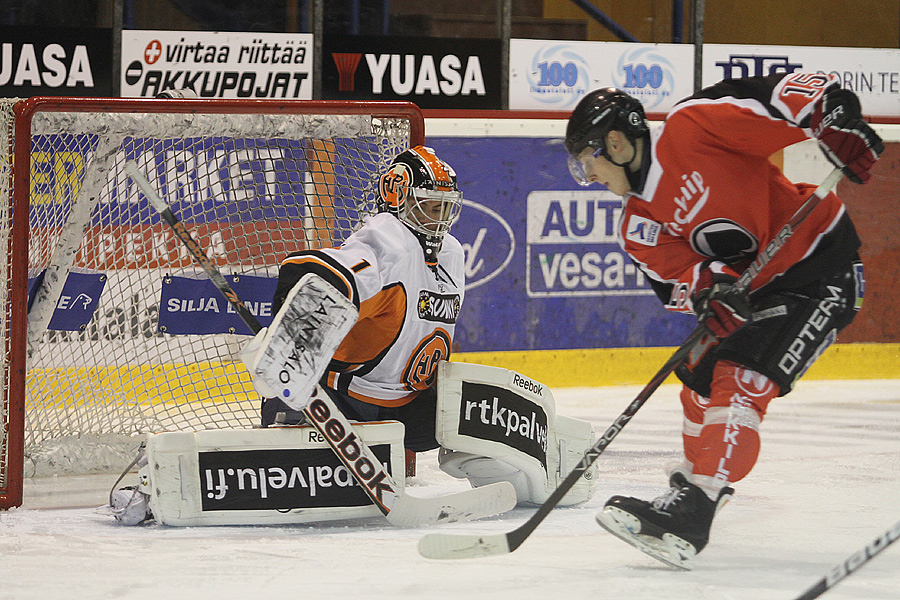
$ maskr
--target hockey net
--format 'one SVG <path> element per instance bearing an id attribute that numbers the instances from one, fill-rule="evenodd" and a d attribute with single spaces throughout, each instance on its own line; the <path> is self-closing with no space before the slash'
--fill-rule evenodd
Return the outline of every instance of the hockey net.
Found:
<path id="1" fill-rule="evenodd" d="M 4 344 L 1 369 L 3 389 L 0 440 L 0 509 L 22 504 L 22 477 L 121 470 L 131 459 L 143 432 L 255 426 L 260 405 L 238 356 L 249 334 L 165 224 L 124 170 L 126 162 L 134 162 L 264 325 L 271 316 L 271 295 L 280 260 L 291 251 L 338 245 L 374 207 L 376 177 L 404 148 L 424 142 L 424 122 L 416 106 L 407 103 L 291 102 L 156 99 L 137 100 L 33 98 L 25 101 L 0 100 L 0 236 L 7 284 L 0 287 L 5 313 L 0 328 Z"/>

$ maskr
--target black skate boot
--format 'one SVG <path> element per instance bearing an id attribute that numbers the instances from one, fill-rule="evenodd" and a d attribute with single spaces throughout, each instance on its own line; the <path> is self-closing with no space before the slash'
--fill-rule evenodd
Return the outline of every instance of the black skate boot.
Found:
<path id="1" fill-rule="evenodd" d="M 633 497 L 615 496 L 609 499 L 596 518 L 599 524 L 609 532 L 662 562 L 681 569 L 691 570 L 694 556 L 707 545 L 712 521 L 719 508 L 726 503 L 733 493 L 733 488 L 724 487 L 714 503 L 702 489 L 687 480 L 683 472 L 674 472 L 670 478 L 670 489 L 667 493 L 652 501 L 641 500 Z"/>

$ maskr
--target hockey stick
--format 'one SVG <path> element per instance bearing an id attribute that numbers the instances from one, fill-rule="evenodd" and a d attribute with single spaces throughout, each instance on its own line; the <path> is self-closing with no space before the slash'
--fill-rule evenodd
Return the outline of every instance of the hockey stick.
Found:
<path id="1" fill-rule="evenodd" d="M 444 559 L 469 558 L 505 554 L 515 551 L 539 525 L 589 468 L 668 376 L 687 360 L 693 350 L 698 347 L 705 347 L 714 338 L 702 324 L 697 327 L 609 427 L 595 444 L 587 450 L 581 460 L 550 496 L 526 522 L 508 533 L 485 535 L 471 535 L 434 533 L 423 536 L 420 540 L 418 548 L 421 555 L 427 558 Z M 759 252 L 755 260 L 740 277 L 736 285 L 742 290 L 747 291 L 753 279 L 767 264 L 793 233 L 837 183 L 841 179 L 842 171 L 836 167 L 782 228 L 771 242 Z"/>
<path id="2" fill-rule="evenodd" d="M 810 600 L 817 598 L 840 581 L 856 571 L 882 551 L 900 538 L 900 522 L 896 522 L 891 528 L 884 532 L 866 546 L 832 568 L 830 572 L 794 600 Z"/>
<path id="3" fill-rule="evenodd" d="M 319 432 L 354 478 L 390 523 L 400 526 L 417 526 L 482 518 L 510 510 L 516 504 L 516 495 L 512 484 L 505 482 L 432 498 L 410 497 L 382 467 L 380 462 L 368 446 L 354 434 L 352 425 L 326 393 L 315 393 L 302 410 L 310 424 Z M 247 308 L 197 242 L 132 161 L 125 165 L 128 174 L 186 247 L 196 261 L 254 334 L 262 330 L 261 324 Z"/>

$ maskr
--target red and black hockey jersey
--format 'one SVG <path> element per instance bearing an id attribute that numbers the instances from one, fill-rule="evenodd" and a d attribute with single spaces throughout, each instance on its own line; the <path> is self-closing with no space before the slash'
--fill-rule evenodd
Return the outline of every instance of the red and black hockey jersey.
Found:
<path id="1" fill-rule="evenodd" d="M 371 217 L 338 248 L 296 252 L 282 261 L 273 309 L 277 310 L 294 284 L 307 272 L 315 272 L 333 284 L 359 307 L 359 316 L 357 322 L 336 350 L 322 383 L 364 402 L 391 407 L 405 405 L 435 381 L 437 361 L 449 358 L 457 318 L 464 298 L 464 253 L 460 242 L 448 234 L 444 236 L 436 268 L 426 266 L 422 249 L 416 236 L 393 215 L 382 213 Z"/>
<path id="2" fill-rule="evenodd" d="M 648 276 L 669 310 L 691 312 L 690 298 L 702 262 L 712 257 L 727 263 L 740 274 L 809 197 L 817 186 L 791 183 L 768 158 L 778 150 L 813 136 L 809 128 L 810 113 L 826 87 L 837 81 L 826 74 L 795 73 L 723 81 L 675 105 L 662 126 L 651 131 L 650 164 L 642 192 L 626 196 L 619 237 L 625 250 Z M 838 261 L 850 260 L 860 245 L 842 202 L 833 194 L 828 195 L 752 282 L 751 291 L 803 285 L 825 273 Z"/>

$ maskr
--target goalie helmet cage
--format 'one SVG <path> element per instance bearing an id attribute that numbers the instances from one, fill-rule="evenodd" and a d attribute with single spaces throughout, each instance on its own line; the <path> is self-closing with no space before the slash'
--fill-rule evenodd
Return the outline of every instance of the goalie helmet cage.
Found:
<path id="1" fill-rule="evenodd" d="M 224 275 L 234 282 L 252 275 L 271 286 L 281 259 L 292 251 L 337 245 L 375 208 L 376 178 L 402 150 L 424 143 L 424 120 L 417 106 L 403 102 L 374 102 L 57 98 L 40 98 L 0 100 L 0 248 L 4 253 L 5 284 L 0 286 L 3 301 L 0 418 L 0 509 L 22 504 L 23 477 L 122 470 L 145 432 L 252 426 L 258 422 L 258 399 L 237 355 L 248 337 L 231 331 L 198 333 L 212 318 L 227 311 L 226 303 L 174 303 L 174 308 L 190 315 L 187 334 L 174 335 L 160 324 L 163 285 L 179 278 L 201 282 L 206 277 L 123 170 L 127 160 L 135 162 Z M 256 302 L 255 311 L 265 316 L 265 302 Z"/>

